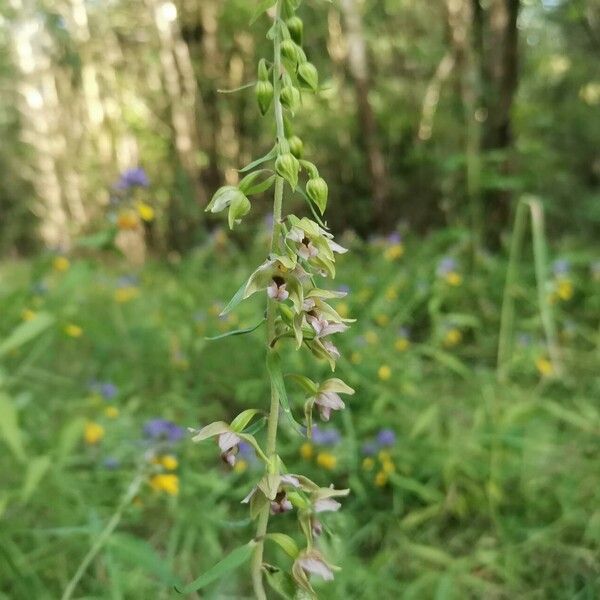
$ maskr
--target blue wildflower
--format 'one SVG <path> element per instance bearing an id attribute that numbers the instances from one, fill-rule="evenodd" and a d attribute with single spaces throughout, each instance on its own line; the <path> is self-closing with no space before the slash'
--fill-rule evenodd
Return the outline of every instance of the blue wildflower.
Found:
<path id="1" fill-rule="evenodd" d="M 128 169 L 121 174 L 119 181 L 115 185 L 116 189 L 124 191 L 136 187 L 148 187 L 149 183 L 149 179 L 144 169 L 140 167 Z"/>
<path id="2" fill-rule="evenodd" d="M 568 260 L 564 259 L 558 259 L 553 262 L 552 266 L 552 270 L 555 276 L 560 277 L 558 276 L 563 276 L 568 274 L 570 270 L 570 264 Z"/>
<path id="3" fill-rule="evenodd" d="M 110 456 L 108 456 L 103 460 L 102 465 L 103 467 L 109 470 L 113 470 L 118 468 L 120 466 L 120 462 L 116 457 Z"/>
<path id="4" fill-rule="evenodd" d="M 378 448 L 377 444 L 373 441 L 369 441 L 369 442 L 364 443 L 362 447 L 362 451 L 363 455 L 368 456 L 372 456 L 376 454 L 378 450 Z"/>
<path id="5" fill-rule="evenodd" d="M 341 439 L 341 436 L 338 430 L 334 428 L 323 429 L 316 425 L 312 429 L 312 439 L 315 444 L 329 446 L 333 446 L 339 443 Z"/>
<path id="6" fill-rule="evenodd" d="M 100 393 L 104 399 L 109 400 L 113 399 L 118 393 L 118 389 L 116 385 L 110 382 L 104 382 L 99 384 L 99 389 Z"/>
<path id="7" fill-rule="evenodd" d="M 396 440 L 396 436 L 394 431 L 390 429 L 382 429 L 377 436 L 377 443 L 381 446 L 385 447 L 386 446 L 393 446 Z"/>
<path id="8" fill-rule="evenodd" d="M 144 426 L 144 432 L 147 437 L 156 440 L 164 440 L 172 442 L 176 442 L 182 438 L 184 434 L 183 428 L 168 420 L 160 418 L 156 418 L 146 422 Z"/>
<path id="9" fill-rule="evenodd" d="M 457 263 L 455 259 L 451 257 L 443 257 L 438 264 L 437 271 L 438 276 L 444 276 L 449 273 L 457 271 Z"/>

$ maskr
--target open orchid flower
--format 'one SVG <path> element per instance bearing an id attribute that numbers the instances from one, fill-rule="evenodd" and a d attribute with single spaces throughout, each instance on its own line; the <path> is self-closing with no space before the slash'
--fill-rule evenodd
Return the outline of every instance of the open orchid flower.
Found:
<path id="1" fill-rule="evenodd" d="M 320 416 L 323 421 L 329 421 L 332 411 L 345 409 L 345 405 L 339 394 L 346 394 L 350 395 L 354 394 L 354 390 L 338 378 L 332 378 L 323 382 L 316 388 L 315 393 L 306 400 L 305 407 L 305 414 L 308 428 L 311 429 L 312 425 L 312 412 L 314 405 L 318 408 Z"/>
<path id="2" fill-rule="evenodd" d="M 194 434 L 192 438 L 192 442 L 200 442 L 210 438 L 216 438 L 221 454 L 221 459 L 231 467 L 235 466 L 236 461 L 236 457 L 239 451 L 239 446 L 242 440 L 252 446 L 261 459 L 267 462 L 267 458 L 264 454 L 253 436 L 243 431 L 252 419 L 259 411 L 252 409 L 241 412 L 230 424 L 222 421 L 214 422 L 198 430 L 189 427 L 189 431 Z"/>
<path id="3" fill-rule="evenodd" d="M 289 298 L 289 293 L 287 290 L 287 285 L 282 277 L 278 276 L 274 276 L 271 284 L 267 288 L 267 294 L 269 298 L 282 302 Z"/>
<path id="4" fill-rule="evenodd" d="M 330 581 L 334 579 L 334 571 L 339 570 L 339 567 L 334 566 L 327 562 L 321 553 L 317 550 L 313 548 L 311 549 L 306 549 L 300 552 L 293 565 L 292 570 L 292 575 L 297 584 L 303 589 L 311 594 L 315 594 L 308 577 L 314 576 L 318 576 L 326 581 Z"/>

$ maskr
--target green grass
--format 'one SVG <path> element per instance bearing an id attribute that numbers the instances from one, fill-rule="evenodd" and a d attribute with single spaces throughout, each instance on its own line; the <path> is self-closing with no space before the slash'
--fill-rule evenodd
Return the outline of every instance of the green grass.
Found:
<path id="1" fill-rule="evenodd" d="M 525 255 L 514 289 L 516 303 L 513 351 L 506 361 L 507 379 L 498 384 L 495 369 L 506 258 L 482 255 L 473 269 L 467 270 L 468 242 L 463 231 L 448 231 L 425 240 L 407 239 L 404 257 L 387 260 L 388 242 L 366 244 L 347 239 L 354 252 L 341 258 L 337 282 L 352 288 L 343 308 L 359 320 L 339 344 L 344 356 L 337 370 L 358 392 L 328 427 L 340 429 L 341 442 L 332 448 L 314 448 L 310 460 L 300 457 L 301 440 L 283 422 L 279 450 L 291 472 L 301 471 L 320 483 L 352 488 L 341 512 L 329 515 L 321 545 L 332 562 L 344 567 L 332 584 L 317 585 L 320 598 L 393 599 L 397 598 L 592 599 L 600 597 L 600 379 L 597 374 L 600 282 L 589 275 L 589 254 L 568 248 L 574 297 L 552 304 L 564 365 L 562 377 L 541 377 L 535 361 L 546 355 L 532 261 Z M 218 237 L 181 262 L 148 264 L 140 273 L 139 296 L 123 304 L 113 299 L 118 277 L 127 273 L 123 264 L 79 256 L 65 273 L 54 272 L 49 257 L 0 267 L 0 538 L 0 597 L 13 600 L 59 598 L 91 545 L 111 518 L 144 456 L 143 423 L 161 416 L 187 427 L 232 417 L 243 408 L 267 404 L 268 392 L 264 367 L 263 330 L 209 343 L 203 338 L 260 321 L 263 300 L 248 301 L 226 322 L 214 316 L 261 258 L 256 249 L 241 250 Z M 245 472 L 226 472 L 212 444 L 194 445 L 186 440 L 171 450 L 179 460 L 180 493 L 177 497 L 156 493 L 145 483 L 75 589 L 74 598 L 171 598 L 175 581 L 189 582 L 251 536 L 254 530 L 240 501 L 257 478 L 259 467 L 251 462 Z M 362 447 L 384 427 L 394 429 L 397 441 L 389 450 L 394 469 L 384 486 L 374 485 L 380 459 L 371 470 L 364 470 Z M 251 597 L 246 566 L 210 586 L 203 597 L 219 599 Z M 320 377 L 327 371 L 306 355 L 283 351 L 285 370 Z M 89 390 L 92 379 L 116 384 L 118 418 L 105 417 L 106 400 Z M 462 285 L 452 287 L 435 274 L 438 262 L 447 253 L 458 259 Z M 102 423 L 106 435 L 100 444 L 89 446 L 82 441 L 86 420 Z M 294 535 L 295 517 L 287 515 L 272 519 L 273 528 Z M 314 459 L 320 451 L 336 457 L 336 467 L 325 471 Z M 303 396 L 291 381 L 287 389 L 300 418 Z M 451 328 L 461 331 L 462 341 L 451 347 L 443 339 Z M 400 327 L 410 327 L 408 348 L 397 349 Z M 63 329 L 71 323 L 82 327 L 82 337 L 68 338 Z M 287 559 L 270 546 L 267 560 L 285 566 Z M 23 309 L 35 311 L 37 316 L 23 325 Z M 118 460 L 118 468 L 106 468 L 108 457 Z M 557 282 L 548 275 L 548 294 Z"/>

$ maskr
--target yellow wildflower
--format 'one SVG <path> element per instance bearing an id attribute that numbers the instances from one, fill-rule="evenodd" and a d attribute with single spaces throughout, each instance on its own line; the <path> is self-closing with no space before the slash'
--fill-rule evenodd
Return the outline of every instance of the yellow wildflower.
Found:
<path id="1" fill-rule="evenodd" d="M 379 471 L 376 475 L 374 481 L 375 485 L 379 487 L 384 487 L 387 483 L 388 479 L 388 475 L 383 471 Z"/>
<path id="2" fill-rule="evenodd" d="M 155 214 L 153 207 L 146 203 L 141 201 L 136 204 L 138 214 L 142 220 L 146 222 L 150 222 L 154 220 Z"/>
<path id="3" fill-rule="evenodd" d="M 116 289 L 114 293 L 114 298 L 116 302 L 121 303 L 125 303 L 130 301 L 136 298 L 139 294 L 139 289 L 134 286 L 124 286 Z"/>
<path id="4" fill-rule="evenodd" d="M 372 457 L 365 457 L 362 462 L 362 466 L 363 470 L 367 471 L 371 471 L 374 468 L 375 462 Z"/>
<path id="5" fill-rule="evenodd" d="M 333 454 L 325 452 L 319 452 L 316 458 L 317 464 L 324 469 L 331 470 L 335 468 L 337 464 L 337 458 Z"/>
<path id="6" fill-rule="evenodd" d="M 159 463 L 166 469 L 170 471 L 177 469 L 179 463 L 177 459 L 174 455 L 168 454 L 169 455 L 164 455 L 159 458 Z"/>
<path id="7" fill-rule="evenodd" d="M 134 230 L 138 228 L 139 222 L 138 217 L 135 211 L 128 209 L 119 212 L 117 219 L 117 225 L 118 229 L 123 230 Z"/>
<path id="8" fill-rule="evenodd" d="M 362 288 L 362 289 L 358 291 L 357 296 L 358 301 L 361 303 L 366 303 L 370 298 L 372 294 L 372 290 L 369 288 Z"/>
<path id="9" fill-rule="evenodd" d="M 387 461 L 391 461 L 391 455 L 389 451 L 385 450 L 381 450 L 378 454 L 378 459 L 383 463 Z"/>
<path id="10" fill-rule="evenodd" d="M 362 361 L 362 357 L 361 353 L 357 352 L 353 352 L 351 355 L 350 359 L 353 365 L 354 364 L 360 364 Z"/>
<path id="11" fill-rule="evenodd" d="M 406 351 L 409 347 L 410 345 L 410 341 L 405 337 L 400 337 L 396 339 L 394 346 L 397 351 L 402 352 Z"/>
<path id="12" fill-rule="evenodd" d="M 392 286 L 385 291 L 385 298 L 390 301 L 396 300 L 398 297 L 398 293 L 396 288 Z"/>
<path id="13" fill-rule="evenodd" d="M 462 281 L 462 275 L 454 271 L 449 271 L 445 276 L 445 280 L 448 284 L 448 285 L 456 287 L 461 285 Z"/>
<path id="14" fill-rule="evenodd" d="M 365 340 L 368 344 L 375 345 L 379 341 L 379 337 L 377 333 L 372 330 L 370 330 L 366 332 L 364 336 Z"/>
<path id="15" fill-rule="evenodd" d="M 118 417 L 120 413 L 119 409 L 112 405 L 110 405 L 105 408 L 104 413 L 107 418 L 114 419 Z"/>
<path id="16" fill-rule="evenodd" d="M 98 443 L 103 439 L 105 432 L 104 428 L 100 424 L 93 422 L 87 422 L 84 429 L 84 438 L 85 442 L 89 445 L 94 445 Z"/>
<path id="17" fill-rule="evenodd" d="M 313 454 L 313 447 L 311 443 L 309 442 L 304 442 L 300 447 L 299 451 L 300 455 L 303 459 L 308 460 L 312 458 Z"/>
<path id="18" fill-rule="evenodd" d="M 58 256 L 54 258 L 52 265 L 54 270 L 58 272 L 64 272 L 68 270 L 70 266 L 70 262 L 68 258 L 64 256 Z"/>
<path id="19" fill-rule="evenodd" d="M 448 347 L 452 347 L 458 345 L 462 340 L 462 333 L 459 329 L 455 328 L 451 328 L 446 332 L 444 336 L 443 341 L 444 346 Z"/>
<path id="20" fill-rule="evenodd" d="M 390 319 L 388 315 L 381 313 L 376 316 L 376 321 L 379 326 L 384 327 L 388 324 Z"/>
<path id="21" fill-rule="evenodd" d="M 390 367 L 386 364 L 380 366 L 377 373 L 380 380 L 385 381 L 389 380 L 391 378 L 392 372 Z"/>
<path id="22" fill-rule="evenodd" d="M 562 279 L 558 281 L 556 289 L 556 293 L 559 298 L 564 301 L 569 301 L 573 296 L 574 292 L 574 288 L 572 282 L 568 279 Z"/>
<path id="23" fill-rule="evenodd" d="M 248 467 L 248 465 L 247 461 L 243 459 L 238 459 L 233 467 L 233 471 L 236 473 L 242 473 L 246 471 Z"/>
<path id="24" fill-rule="evenodd" d="M 553 375 L 553 366 L 551 362 L 548 358 L 544 357 L 539 357 L 536 361 L 536 367 L 541 376 L 547 377 Z"/>
<path id="25" fill-rule="evenodd" d="M 30 321 L 36 318 L 37 314 L 36 312 L 28 308 L 24 308 L 21 313 L 21 317 L 23 321 Z"/>
<path id="26" fill-rule="evenodd" d="M 390 460 L 387 460 L 383 462 L 382 467 L 382 471 L 387 474 L 393 473 L 395 471 L 395 467 L 394 463 Z"/>
<path id="27" fill-rule="evenodd" d="M 163 491 L 171 495 L 178 495 L 179 491 L 179 477 L 174 474 L 157 474 L 152 476 L 149 482 L 152 489 L 158 492 L 162 492 Z"/>
<path id="28" fill-rule="evenodd" d="M 83 329 L 79 326 L 75 324 L 71 323 L 67 325 L 66 325 L 64 329 L 65 334 L 70 337 L 75 338 L 80 338 L 83 333 Z"/>
<path id="29" fill-rule="evenodd" d="M 347 303 L 343 302 L 337 305 L 337 311 L 339 315 L 343 318 L 347 318 L 349 314 L 349 307 Z"/>
<path id="30" fill-rule="evenodd" d="M 404 252 L 404 246 L 400 243 L 395 243 L 387 248 L 384 254 L 385 259 L 389 261 L 395 260 L 403 256 Z"/>

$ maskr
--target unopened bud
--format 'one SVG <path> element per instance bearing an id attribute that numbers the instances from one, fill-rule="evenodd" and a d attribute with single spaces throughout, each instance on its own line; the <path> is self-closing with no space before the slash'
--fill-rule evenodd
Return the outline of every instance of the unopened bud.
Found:
<path id="1" fill-rule="evenodd" d="M 275 162 L 276 172 L 288 182 L 293 190 L 297 187 L 298 179 L 298 174 L 300 166 L 298 160 L 289 152 L 279 155 Z"/>
<path id="2" fill-rule="evenodd" d="M 303 156 L 303 151 L 304 149 L 302 140 L 297 136 L 294 135 L 288 139 L 289 148 L 292 155 L 299 159 Z"/>
<path id="3" fill-rule="evenodd" d="M 327 204 L 328 194 L 328 186 L 324 179 L 320 177 L 309 179 L 306 185 L 306 193 L 319 209 L 322 215 L 324 212 Z"/>
<path id="4" fill-rule="evenodd" d="M 298 16 L 294 16 L 289 19 L 286 22 L 287 27 L 291 37 L 296 44 L 302 44 L 303 32 L 303 22 Z"/>
<path id="5" fill-rule="evenodd" d="M 270 81 L 265 81 L 259 80 L 256 85 L 255 90 L 256 96 L 259 106 L 262 115 L 265 115 L 268 110 L 273 98 L 274 91 L 273 86 Z"/>
<path id="6" fill-rule="evenodd" d="M 298 89 L 292 85 L 288 85 L 281 90 L 281 94 L 280 98 L 282 105 L 293 112 L 300 101 L 300 93 Z"/>
<path id="7" fill-rule="evenodd" d="M 233 229 L 234 225 L 240 222 L 242 217 L 246 215 L 251 210 L 251 204 L 248 198 L 241 192 L 231 203 L 229 207 L 228 217 L 228 221 L 230 229 Z"/>
<path id="8" fill-rule="evenodd" d="M 268 79 L 268 68 L 265 59 L 261 59 L 258 64 L 258 79 L 261 81 L 267 81 Z"/>
<path id="9" fill-rule="evenodd" d="M 298 66 L 298 77 L 300 81 L 313 91 L 317 91 L 318 87 L 318 72 L 316 68 L 312 63 L 308 62 L 304 62 Z"/>
<path id="10" fill-rule="evenodd" d="M 290 39 L 286 39 L 281 42 L 281 55 L 295 66 L 298 61 L 297 45 Z"/>

